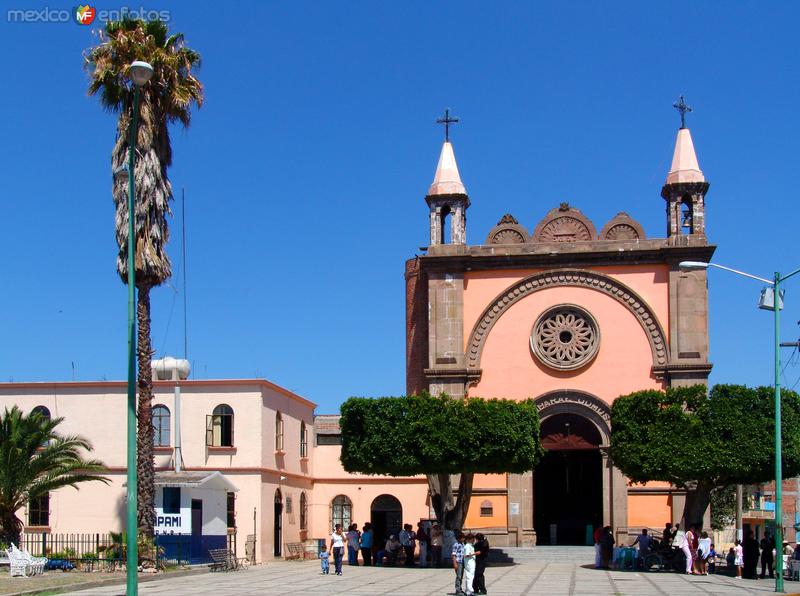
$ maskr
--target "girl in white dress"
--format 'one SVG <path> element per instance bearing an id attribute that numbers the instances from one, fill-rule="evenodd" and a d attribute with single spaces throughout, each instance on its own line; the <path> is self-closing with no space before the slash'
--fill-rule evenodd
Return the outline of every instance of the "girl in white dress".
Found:
<path id="1" fill-rule="evenodd" d="M 743 548 L 741 544 L 741 540 L 736 539 L 734 548 L 735 558 L 734 563 L 736 567 L 736 578 L 740 580 L 742 576 L 743 560 Z"/>

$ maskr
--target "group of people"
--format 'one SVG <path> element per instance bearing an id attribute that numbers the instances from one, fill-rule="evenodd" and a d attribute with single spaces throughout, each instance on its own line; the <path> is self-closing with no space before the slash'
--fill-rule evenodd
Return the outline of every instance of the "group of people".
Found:
<path id="1" fill-rule="evenodd" d="M 691 526 L 687 531 L 682 530 L 680 524 L 667 523 L 662 534 L 662 548 L 670 546 L 683 552 L 685 559 L 685 569 L 687 574 L 709 575 L 709 564 L 712 565 L 711 572 L 715 563 L 716 553 L 714 546 L 707 532 L 696 525 Z"/>
<path id="2" fill-rule="evenodd" d="M 776 554 L 776 542 L 769 532 L 765 532 L 764 537 L 759 541 L 755 539 L 753 531 L 748 530 L 743 541 L 737 539 L 726 556 L 727 565 L 735 568 L 737 578 L 758 579 L 758 564 L 760 559 L 761 567 L 760 578 L 765 579 L 768 572 L 769 578 L 774 578 L 774 569 Z M 781 554 L 800 561 L 800 543 L 793 548 L 784 540 Z"/>
<path id="3" fill-rule="evenodd" d="M 425 522 L 419 521 L 416 532 L 410 524 L 405 524 L 399 534 L 391 534 L 381 549 L 374 542 L 374 533 L 371 523 L 365 523 L 361 532 L 356 524 L 351 524 L 345 533 L 341 524 L 336 524 L 330 539 L 330 550 L 323 544 L 319 555 L 322 574 L 329 574 L 331 553 L 333 557 L 335 574 L 342 575 L 342 564 L 346 547 L 349 565 L 357 566 L 360 552 L 365 567 L 373 564 L 373 549 L 375 553 L 374 562 L 376 566 L 396 564 L 400 556 L 404 556 L 405 565 L 411 567 L 415 566 L 415 554 L 418 554 L 419 567 L 440 567 L 450 562 L 455 572 L 456 596 L 487 595 L 484 573 L 487 565 L 490 547 L 489 542 L 483 534 L 466 534 L 443 528 L 434 523 L 429 529 Z"/>
<path id="4" fill-rule="evenodd" d="M 695 525 L 684 531 L 679 524 L 666 523 L 659 543 L 660 551 L 671 548 L 683 553 L 685 561 L 685 574 L 706 575 L 714 572 L 717 554 L 713 543 L 708 533 Z M 743 542 L 737 539 L 725 557 L 727 566 L 737 578 L 755 579 L 759 577 L 757 568 L 760 560 L 761 565 L 760 578 L 774 577 L 774 568 L 776 553 L 775 539 L 766 531 L 760 542 L 756 540 L 752 530 L 748 530 Z M 595 548 L 595 567 L 600 568 L 609 568 L 613 559 L 613 551 L 615 542 L 610 525 L 595 530 L 594 536 Z M 643 528 L 630 546 L 638 546 L 640 562 L 649 553 L 655 550 L 654 546 L 659 542 Z M 800 561 L 800 544 L 793 548 L 785 541 L 781 553 Z"/>

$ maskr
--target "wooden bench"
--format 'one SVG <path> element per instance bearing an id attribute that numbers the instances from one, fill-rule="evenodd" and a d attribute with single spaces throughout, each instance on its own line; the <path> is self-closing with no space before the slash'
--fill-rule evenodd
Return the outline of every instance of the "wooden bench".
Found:
<path id="1" fill-rule="evenodd" d="M 284 558 L 287 560 L 301 560 L 305 559 L 305 545 L 302 543 L 285 543 L 286 553 Z"/>
<path id="2" fill-rule="evenodd" d="M 242 568 L 242 559 L 237 559 L 234 553 L 227 549 L 224 548 L 220 549 L 210 549 L 209 552 L 212 562 L 209 566 L 211 571 L 235 571 Z"/>

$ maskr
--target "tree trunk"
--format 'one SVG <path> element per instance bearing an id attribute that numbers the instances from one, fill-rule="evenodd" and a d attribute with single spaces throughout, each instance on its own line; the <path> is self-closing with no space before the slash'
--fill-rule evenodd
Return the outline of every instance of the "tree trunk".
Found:
<path id="1" fill-rule="evenodd" d="M 138 417 L 137 450 L 138 500 L 137 515 L 139 531 L 149 537 L 153 537 L 155 517 L 154 453 L 153 449 L 154 431 L 152 421 L 152 372 L 151 363 L 152 351 L 150 335 L 150 284 L 143 283 L 138 286 L 137 318 L 138 322 Z"/>
<path id="2" fill-rule="evenodd" d="M 19 547 L 20 545 L 21 532 L 23 524 L 16 516 L 14 509 L 11 510 L 3 511 L 0 520 L 0 544 L 8 545 L 11 543 Z"/>
<path id="3" fill-rule="evenodd" d="M 704 514 L 708 508 L 711 498 L 711 493 L 715 485 L 713 483 L 704 481 L 699 481 L 687 484 L 686 498 L 682 517 L 684 526 L 687 529 L 695 525 L 702 527 Z"/>
<path id="4" fill-rule="evenodd" d="M 471 498 L 474 474 L 470 473 L 461 473 L 459 481 L 458 496 L 453 504 L 452 478 L 449 474 L 428 475 L 428 481 L 432 503 L 438 522 L 445 528 L 455 530 L 463 529 Z"/>

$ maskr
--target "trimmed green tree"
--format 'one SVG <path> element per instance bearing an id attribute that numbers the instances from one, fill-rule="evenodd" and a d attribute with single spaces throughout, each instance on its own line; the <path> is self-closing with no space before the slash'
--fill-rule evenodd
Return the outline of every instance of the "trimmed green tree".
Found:
<path id="1" fill-rule="evenodd" d="M 443 395 L 438 397 L 423 394 L 404 397 L 350 398 L 342 405 L 340 425 L 343 439 L 341 458 L 344 469 L 349 472 L 395 476 L 427 475 L 432 504 L 439 522 L 451 529 L 462 528 L 472 494 L 474 473 L 521 473 L 533 469 L 542 455 L 539 434 L 539 417 L 534 402 L 475 398 L 456 400 Z M 452 475 L 459 475 L 457 495 L 454 502 Z"/>
<path id="2" fill-rule="evenodd" d="M 49 419 L 36 411 L 26 416 L 16 405 L 6 410 L 0 419 L 0 520 L 0 543 L 11 543 L 18 544 L 23 523 L 15 514 L 30 500 L 44 495 L 53 490 L 66 486 L 77 488 L 80 483 L 97 480 L 108 483 L 108 479 L 99 474 L 106 469 L 100 461 L 84 458 L 84 454 L 92 449 L 89 441 L 77 435 L 60 435 L 55 430 L 64 418 Z"/>
<path id="3" fill-rule="evenodd" d="M 774 479 L 774 396 L 772 387 L 749 388 L 737 385 L 716 385 L 709 392 L 704 385 L 689 387 L 639 391 L 616 399 L 612 405 L 610 454 L 614 464 L 634 482 L 667 481 L 687 491 L 683 519 L 686 524 L 701 523 L 714 490 L 730 485 L 767 482 Z M 800 474 L 800 395 L 786 390 L 782 395 L 783 471 L 785 478 Z"/>

